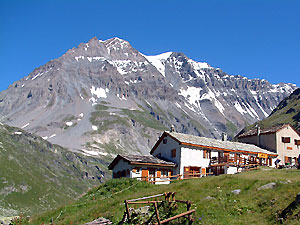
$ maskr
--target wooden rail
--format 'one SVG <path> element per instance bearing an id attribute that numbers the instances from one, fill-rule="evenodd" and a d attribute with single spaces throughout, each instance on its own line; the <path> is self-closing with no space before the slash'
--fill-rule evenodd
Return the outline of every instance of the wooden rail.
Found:
<path id="1" fill-rule="evenodd" d="M 157 225 L 163 224 L 176 219 L 187 216 L 190 225 L 194 222 L 192 215 L 195 211 L 195 209 L 191 210 L 191 204 L 193 204 L 189 201 L 181 200 L 176 200 L 175 197 L 176 192 L 165 192 L 165 193 L 149 196 L 139 198 L 135 199 L 127 200 L 124 201 L 125 205 L 125 213 L 123 218 L 124 218 L 123 222 L 127 221 L 126 220 L 126 213 L 127 215 L 127 220 L 129 224 L 131 221 L 131 216 L 129 208 L 129 204 L 153 204 L 155 211 L 148 221 L 147 220 L 146 224 L 150 223 L 150 222 L 155 215 L 157 219 Z M 159 200 L 139 201 L 142 200 L 154 198 L 161 197 L 159 196 L 164 196 L 166 201 L 170 203 L 175 202 L 179 203 L 183 203 L 187 205 L 187 212 L 184 212 L 169 218 L 161 221 L 160 218 L 158 208 L 160 207 L 156 204 L 164 202 L 162 201 L 164 200 Z"/>
<path id="2" fill-rule="evenodd" d="M 159 221 L 159 223 L 155 223 L 155 225 L 166 223 L 179 218 L 187 215 L 190 215 L 195 212 L 195 209 L 191 210 L 190 210 L 186 212 L 176 215 L 170 218 L 166 219 L 162 221 Z"/>

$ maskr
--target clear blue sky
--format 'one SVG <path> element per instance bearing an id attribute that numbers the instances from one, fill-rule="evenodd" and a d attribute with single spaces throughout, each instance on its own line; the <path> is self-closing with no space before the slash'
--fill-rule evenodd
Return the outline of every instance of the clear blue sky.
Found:
<path id="1" fill-rule="evenodd" d="M 204 61 L 215 67 L 219 67 L 225 72 L 235 75 L 239 74 L 251 78 L 267 79 L 272 83 L 285 82 L 294 83 L 300 86 L 300 1 L 296 0 L 188 0 L 181 1 L 175 0 L 84 0 L 80 1 L 72 0 L 19 0 L 0 0 L 0 91 L 5 89 L 15 81 L 27 75 L 34 69 L 63 54 L 69 49 L 89 40 L 95 36 L 103 40 L 117 36 L 128 41 L 138 50 L 147 55 L 157 54 L 168 51 L 184 52 L 187 56 L 197 61 Z"/>

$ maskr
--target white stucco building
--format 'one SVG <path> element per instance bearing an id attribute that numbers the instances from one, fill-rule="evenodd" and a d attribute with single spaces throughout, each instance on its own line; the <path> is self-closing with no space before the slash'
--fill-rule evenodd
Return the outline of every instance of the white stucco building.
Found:
<path id="1" fill-rule="evenodd" d="M 180 178 L 200 177 L 209 174 L 213 175 L 226 174 L 233 174 L 250 167 L 259 165 L 274 166 L 274 159 L 278 154 L 266 150 L 251 144 L 227 141 L 226 138 L 220 140 L 190 135 L 181 133 L 165 131 L 150 151 L 151 156 L 138 156 L 132 155 L 126 156 L 118 155 L 109 166 L 109 169 L 113 170 L 113 177 L 142 177 L 147 180 L 159 180 L 161 176 L 180 175 Z"/>
<path id="2" fill-rule="evenodd" d="M 285 124 L 271 127 L 263 129 L 258 128 L 252 129 L 237 136 L 238 141 L 245 143 L 252 144 L 259 146 L 277 154 L 279 159 L 281 160 L 280 164 L 293 165 L 297 164 L 297 159 L 300 153 L 300 135 L 297 130 L 293 128 L 290 124 Z"/>

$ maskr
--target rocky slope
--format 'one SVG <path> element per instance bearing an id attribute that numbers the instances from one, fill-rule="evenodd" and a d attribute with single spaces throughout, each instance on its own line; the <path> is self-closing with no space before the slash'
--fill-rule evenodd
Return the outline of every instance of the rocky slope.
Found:
<path id="1" fill-rule="evenodd" d="M 104 41 L 93 38 L 88 42 L 80 44 L 77 48 L 73 48 L 57 59 L 51 61 L 35 70 L 27 76 L 11 85 L 8 89 L 0 93 L 0 122 L 19 127 L 39 135 L 53 143 L 59 144 L 72 150 L 99 157 L 105 160 L 109 160 L 119 152 L 142 153 L 147 153 L 162 131 L 173 125 L 177 131 L 193 134 L 219 138 L 222 132 L 226 132 L 232 136 L 241 128 L 267 116 L 277 105 L 280 101 L 291 93 L 297 87 L 292 84 L 270 84 L 267 80 L 251 79 L 240 76 L 234 76 L 227 74 L 218 68 L 214 68 L 207 64 L 190 59 L 182 53 L 170 52 L 155 56 L 146 56 L 135 49 L 127 42 L 118 38 L 114 38 Z"/>
<path id="2" fill-rule="evenodd" d="M 260 127 L 262 128 L 266 128 L 270 127 L 287 123 L 289 123 L 300 132 L 300 88 L 298 88 L 289 96 L 280 102 L 279 104 L 272 112 L 268 117 L 258 122 Z M 253 124 L 244 128 L 240 133 L 244 133 L 243 132 L 252 128 L 255 127 L 256 123 Z"/>
<path id="3" fill-rule="evenodd" d="M 87 189 L 100 184 L 104 179 L 105 174 L 101 168 L 103 162 L 100 160 L 73 153 L 57 145 L 52 144 L 38 136 L 29 133 L 21 129 L 0 124 L 0 217 L 5 216 L 15 216 L 24 213 L 28 214 L 40 212 L 51 209 L 74 199 L 87 190 Z"/>

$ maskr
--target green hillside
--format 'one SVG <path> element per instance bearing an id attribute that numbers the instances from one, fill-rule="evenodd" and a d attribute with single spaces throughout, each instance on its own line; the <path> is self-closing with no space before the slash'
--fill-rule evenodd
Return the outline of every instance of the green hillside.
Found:
<path id="1" fill-rule="evenodd" d="M 234 175 L 224 175 L 191 180 L 177 181 L 169 185 L 155 185 L 130 179 L 116 179 L 110 180 L 89 192 L 78 200 L 52 211 L 49 211 L 41 215 L 31 217 L 30 224 L 49 224 L 52 220 L 55 225 L 62 224 L 82 224 L 93 220 L 99 217 L 109 218 L 115 224 L 121 220 L 125 209 L 123 203 L 125 199 L 132 199 L 170 191 L 177 192 L 176 199 L 191 200 L 193 203 L 192 207 L 196 209 L 195 219 L 195 224 L 268 224 L 276 224 L 276 215 L 279 213 L 292 202 L 299 191 L 300 183 L 300 171 L 295 169 L 285 170 L 279 170 L 266 168 L 262 168 L 258 170 L 246 172 Z M 300 212 L 300 207 L 298 207 L 293 215 L 289 216 L 283 224 L 299 224 L 299 216 L 294 216 Z M 257 188 L 274 181 L 276 185 L 274 189 L 259 190 Z M 237 189 L 241 189 L 240 194 L 235 194 L 231 192 Z"/>
<path id="2" fill-rule="evenodd" d="M 81 194 L 90 188 L 100 184 L 103 179 L 104 170 L 100 168 L 101 161 L 78 154 L 73 153 L 57 145 L 53 145 L 39 137 L 20 129 L 0 124 L 0 217 L 5 216 L 14 216 L 23 213 L 28 214 L 40 212 L 48 210 L 70 201 L 72 201 Z"/>
<path id="3" fill-rule="evenodd" d="M 289 123 L 299 131 L 300 131 L 300 88 L 297 88 L 291 95 L 280 102 L 280 103 L 272 112 L 268 117 L 258 122 L 261 128 L 267 128 L 278 125 Z M 255 123 L 243 129 L 240 133 L 251 129 L 255 127 L 256 123 Z"/>

